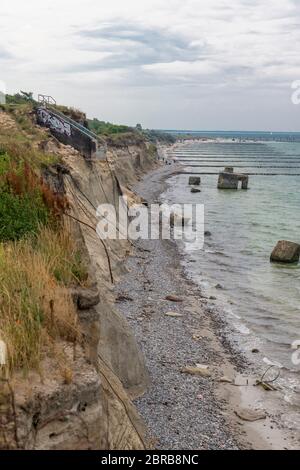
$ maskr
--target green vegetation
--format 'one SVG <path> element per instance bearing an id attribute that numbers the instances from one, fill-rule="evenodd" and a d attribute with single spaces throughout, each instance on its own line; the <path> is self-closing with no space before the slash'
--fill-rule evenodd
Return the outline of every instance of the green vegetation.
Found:
<path id="1" fill-rule="evenodd" d="M 35 101 L 33 98 L 33 94 L 32 92 L 28 92 L 20 91 L 20 93 L 17 93 L 13 95 L 6 94 L 6 104 L 9 105 L 19 105 L 31 103 L 35 103 Z"/>
<path id="2" fill-rule="evenodd" d="M 42 359 L 47 355 L 53 357 L 66 380 L 70 380 L 70 371 L 66 357 L 60 344 L 62 340 L 72 342 L 82 340 L 77 324 L 77 316 L 70 291 L 70 287 L 85 283 L 89 277 L 79 248 L 72 238 L 70 229 L 64 224 L 62 216 L 68 208 L 68 202 L 64 196 L 56 193 L 48 186 L 42 176 L 44 168 L 58 162 L 58 157 L 42 152 L 40 143 L 45 142 L 48 136 L 46 131 L 35 126 L 33 115 L 33 105 L 30 97 L 16 96 L 2 108 L 7 112 L 1 113 L 0 142 L 0 339 L 7 345 L 8 361 L 4 371 L 10 374 L 17 370 L 27 371 L 33 368 L 40 370 Z"/>
<path id="3" fill-rule="evenodd" d="M 70 118 L 83 125 L 87 126 L 87 121 L 85 113 L 75 108 L 61 105 L 55 105 L 53 107 Z"/>
<path id="4" fill-rule="evenodd" d="M 28 233 L 33 233 L 37 231 L 40 224 L 47 223 L 49 216 L 49 211 L 43 199 L 42 186 L 36 181 L 36 177 L 26 164 L 20 163 L 19 165 L 13 164 L 8 154 L 0 155 L 0 241 L 18 240 Z"/>
<path id="5" fill-rule="evenodd" d="M 15 95 L 8 95 L 6 104 L 0 107 L 6 113 L 0 113 L 0 306 L 0 339 L 6 343 L 8 352 L 8 373 L 22 368 L 26 371 L 32 368 L 39 369 L 43 358 L 53 352 L 53 357 L 65 367 L 66 361 L 63 353 L 58 346 L 61 340 L 75 342 L 82 338 L 77 325 L 77 317 L 70 291 L 70 287 L 88 282 L 88 273 L 79 248 L 72 238 L 70 230 L 63 222 L 63 214 L 68 210 L 68 202 L 64 196 L 55 193 L 45 182 L 42 176 L 45 168 L 59 162 L 59 157 L 43 152 L 50 132 L 35 125 L 35 102 L 31 93 L 22 92 Z M 113 145 L 120 146 L 148 142 L 149 151 L 155 155 L 157 141 L 172 141 L 171 137 L 155 131 L 143 130 L 140 124 L 133 128 L 93 119 L 87 122 L 85 114 L 75 109 L 58 106 L 58 109 L 84 125 L 88 125 L 91 130 Z"/>
<path id="6" fill-rule="evenodd" d="M 158 131 L 147 129 L 143 129 L 141 124 L 138 123 L 135 127 L 131 127 L 123 125 L 118 125 L 107 122 L 101 121 L 95 118 L 92 120 L 88 120 L 88 128 L 92 131 L 100 136 L 105 136 L 110 138 L 112 144 L 118 144 L 118 138 L 123 136 L 129 138 L 135 136 L 135 139 L 139 137 L 147 140 L 154 144 L 161 143 L 165 143 L 167 144 L 176 142 L 176 138 L 170 134 L 166 133 L 162 131 Z"/>
<path id="7" fill-rule="evenodd" d="M 43 257 L 51 273 L 55 278 L 57 282 L 66 286 L 74 284 L 81 284 L 85 282 L 88 276 L 86 267 L 82 260 L 82 254 L 70 235 L 70 230 L 64 224 L 59 231 L 53 231 L 46 227 L 42 228 L 34 240 L 34 247 Z"/>
<path id="8" fill-rule="evenodd" d="M 27 163 L 38 172 L 43 168 L 50 166 L 59 162 L 59 157 L 53 154 L 48 154 L 40 151 L 34 143 L 34 139 L 36 136 L 31 136 L 32 141 L 22 133 L 17 130 L 7 131 L 2 132 L 0 128 L 0 168 L 4 155 L 8 155 L 12 162 L 16 164 Z M 41 134 L 44 139 L 46 134 Z"/>
<path id="9" fill-rule="evenodd" d="M 43 228 L 36 237 L 31 237 L 15 243 L 0 244 L 0 338 L 6 343 L 8 352 L 8 372 L 21 368 L 26 371 L 32 368 L 39 368 L 41 360 L 44 354 L 53 352 L 54 342 L 58 338 L 73 342 L 80 338 L 74 306 L 70 293 L 66 287 L 79 282 L 77 276 L 73 275 L 70 267 L 78 265 L 78 251 L 68 231 L 54 231 L 49 228 Z M 83 273 L 83 265 L 79 266 Z"/>
<path id="10" fill-rule="evenodd" d="M 63 224 L 61 217 L 67 206 L 65 198 L 54 193 L 28 164 L 21 160 L 19 164 L 7 154 L 1 154 L 0 159 L 0 337 L 7 345 L 9 362 L 8 367 L 9 371 L 21 368 L 25 370 L 38 367 L 45 351 L 50 351 L 56 338 L 75 341 L 79 336 L 73 302 L 67 287 L 84 283 L 87 278 L 87 271 L 78 248 L 72 239 L 70 232 Z"/>
<path id="11" fill-rule="evenodd" d="M 162 143 L 169 144 L 174 143 L 176 142 L 176 138 L 172 135 L 162 131 L 146 129 L 142 131 L 143 134 L 146 139 L 153 143 Z"/>
<path id="12" fill-rule="evenodd" d="M 28 234 L 35 233 L 39 230 L 40 225 L 44 225 L 49 222 L 55 223 L 56 219 L 64 210 L 67 204 L 64 198 L 54 194 L 51 190 L 31 167 L 28 163 L 21 160 L 17 164 L 7 153 L 0 155 L 0 241 L 16 241 Z"/>
<path id="13" fill-rule="evenodd" d="M 126 133 L 132 131 L 132 128 L 129 127 L 124 125 L 118 125 L 107 122 L 101 121 L 95 118 L 91 120 L 88 120 L 88 128 L 93 132 L 99 135 L 104 135 L 108 136 L 112 134 L 119 134 Z"/>
<path id="14" fill-rule="evenodd" d="M 48 212 L 39 194 L 31 195 L 25 195 L 21 197 L 14 195 L 8 191 L 2 191 L 0 193 L 0 239 L 3 241 L 18 240 L 29 233 L 36 233 L 40 223 L 46 224 L 48 218 Z"/>

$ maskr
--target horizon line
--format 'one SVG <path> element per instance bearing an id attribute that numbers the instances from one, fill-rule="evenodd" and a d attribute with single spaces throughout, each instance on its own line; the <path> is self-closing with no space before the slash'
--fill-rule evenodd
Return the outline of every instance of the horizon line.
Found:
<path id="1" fill-rule="evenodd" d="M 245 133 L 266 134 L 300 134 L 300 131 L 270 131 L 242 130 L 201 130 L 179 129 L 165 129 L 159 128 L 161 129 L 153 129 L 154 131 L 171 132 L 175 132 L 196 133 L 205 133 L 203 132 L 212 133 Z"/>

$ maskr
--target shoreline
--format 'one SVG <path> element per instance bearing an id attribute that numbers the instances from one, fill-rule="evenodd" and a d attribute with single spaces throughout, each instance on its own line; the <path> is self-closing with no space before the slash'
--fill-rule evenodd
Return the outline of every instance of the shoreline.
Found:
<path id="1" fill-rule="evenodd" d="M 145 356 L 151 379 L 149 391 L 135 403 L 149 430 L 150 441 L 154 447 L 162 449 L 289 449 L 300 448 L 292 433 L 286 433 L 276 413 L 275 403 L 271 395 L 278 392 L 268 392 L 252 385 L 255 378 L 253 368 L 240 353 L 233 348 L 224 334 L 224 321 L 195 283 L 186 277 L 182 263 L 183 256 L 175 241 L 151 240 L 138 242 L 141 251 L 133 253 L 127 262 L 128 273 L 121 280 L 116 288 L 116 293 L 130 299 L 117 304 L 131 325 Z M 148 202 L 156 202 L 167 186 L 169 178 L 177 173 L 178 165 L 174 165 L 150 171 L 133 189 Z M 242 408 L 253 408 L 254 402 L 259 410 L 262 404 L 267 415 L 266 419 L 250 422 L 240 419 L 235 413 Z M 209 365 L 211 377 L 197 377 L 181 373 L 181 368 L 198 363 Z M 165 297 L 172 294 L 179 296 L 183 303 L 166 302 Z M 219 381 L 224 376 L 240 381 L 239 386 Z M 181 315 L 173 318 L 164 314 L 171 311 Z M 248 378 L 249 384 L 244 386 Z"/>

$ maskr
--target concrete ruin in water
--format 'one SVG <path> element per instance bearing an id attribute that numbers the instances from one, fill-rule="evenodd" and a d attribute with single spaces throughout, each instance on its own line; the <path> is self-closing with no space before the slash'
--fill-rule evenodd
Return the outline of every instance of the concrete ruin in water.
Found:
<path id="1" fill-rule="evenodd" d="M 220 172 L 218 182 L 218 189 L 233 189 L 237 190 L 239 187 L 239 182 L 241 182 L 241 189 L 248 189 L 248 179 L 249 181 L 248 175 L 242 174 L 234 173 L 234 168 L 232 167 L 226 167 L 223 172 Z"/>

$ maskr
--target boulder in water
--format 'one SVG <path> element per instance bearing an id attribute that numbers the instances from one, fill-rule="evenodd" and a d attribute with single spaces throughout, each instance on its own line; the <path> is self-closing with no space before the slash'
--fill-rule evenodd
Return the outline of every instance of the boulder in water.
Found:
<path id="1" fill-rule="evenodd" d="M 191 193 L 199 193 L 202 191 L 198 188 L 192 187 L 191 189 Z"/>
<path id="2" fill-rule="evenodd" d="M 198 185 L 196 186 L 200 185 L 201 181 L 201 178 L 197 176 L 190 176 L 189 179 L 189 185 Z"/>
<path id="3" fill-rule="evenodd" d="M 289 241 L 283 240 L 277 242 L 277 244 L 272 253 L 270 258 L 271 262 L 292 263 L 298 262 L 299 261 L 300 253 L 300 245 L 297 243 Z"/>

